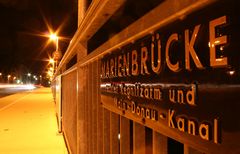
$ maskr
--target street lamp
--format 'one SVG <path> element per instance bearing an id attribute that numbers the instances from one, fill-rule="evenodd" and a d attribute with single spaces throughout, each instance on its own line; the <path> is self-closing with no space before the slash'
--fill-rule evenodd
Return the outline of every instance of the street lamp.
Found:
<path id="1" fill-rule="evenodd" d="M 2 82 L 2 73 L 0 73 L 0 82 Z"/>
<path id="2" fill-rule="evenodd" d="M 40 85 L 42 85 L 42 75 L 39 76 L 40 80 Z"/>
<path id="3" fill-rule="evenodd" d="M 58 63 L 58 59 L 59 61 L 62 55 L 60 49 L 59 51 L 59 46 L 58 42 L 59 38 L 56 34 L 57 33 L 51 33 L 49 36 L 50 40 L 51 40 L 55 41 L 56 45 L 56 51 L 54 51 L 52 57 L 53 55 L 53 59 L 54 59 L 56 64 L 55 64 L 57 68 Z"/>
<path id="4" fill-rule="evenodd" d="M 29 81 L 27 81 L 29 85 L 31 83 L 31 79 L 30 76 L 31 78 L 31 73 L 29 73 L 27 74 L 28 78 L 26 79 Z"/>
<path id="5" fill-rule="evenodd" d="M 9 75 L 7 76 L 8 80 L 8 84 L 11 76 L 11 75 Z"/>
<path id="6" fill-rule="evenodd" d="M 50 34 L 49 38 L 50 36 L 50 40 L 52 40 L 56 42 L 56 51 L 58 51 L 58 37 L 55 33 L 51 33 L 53 34 Z"/>

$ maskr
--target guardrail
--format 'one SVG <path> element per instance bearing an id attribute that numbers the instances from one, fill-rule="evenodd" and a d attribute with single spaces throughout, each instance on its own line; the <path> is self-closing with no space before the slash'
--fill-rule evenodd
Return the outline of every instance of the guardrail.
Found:
<path id="1" fill-rule="evenodd" d="M 175 132 L 171 128 L 167 129 L 162 125 L 158 126 L 156 122 L 150 123 L 149 122 L 135 117 L 129 114 L 125 115 L 125 111 L 121 111 L 104 103 L 101 98 L 100 80 L 101 70 L 101 61 L 103 57 L 112 53 L 128 44 L 132 44 L 137 40 L 147 35 L 151 35 L 157 30 L 177 20 L 182 20 L 188 15 L 195 11 L 206 7 L 214 3 L 216 0 L 170 0 L 164 1 L 149 12 L 107 41 L 88 55 L 87 42 L 100 28 L 125 2 L 124 0 L 96 0 L 91 3 L 80 23 L 77 31 L 72 40 L 66 53 L 60 63 L 55 74 L 55 78 L 52 82 L 53 93 L 56 101 L 59 126 L 59 130 L 64 133 L 67 143 L 71 153 L 101 153 L 105 154 L 112 153 L 117 153 L 126 154 L 135 153 L 139 154 L 144 153 L 163 154 L 168 153 L 171 149 L 176 148 L 186 154 L 193 152 L 210 152 L 219 150 L 212 142 L 210 150 L 207 143 L 198 144 L 194 142 L 194 137 L 187 137 L 179 132 Z M 77 59 L 76 63 L 71 67 L 67 69 L 67 65 L 75 55 Z M 160 127 L 164 131 L 159 131 Z M 145 126 L 151 126 L 151 129 L 147 127 Z M 177 140 L 175 141 L 169 138 Z"/>

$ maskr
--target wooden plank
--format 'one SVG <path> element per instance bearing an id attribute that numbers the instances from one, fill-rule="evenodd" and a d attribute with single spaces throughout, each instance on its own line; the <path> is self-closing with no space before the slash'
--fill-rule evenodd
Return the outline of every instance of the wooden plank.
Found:
<path id="1" fill-rule="evenodd" d="M 87 0 L 78 0 L 78 26 L 79 26 L 83 19 L 85 15 L 87 8 Z"/>
<path id="2" fill-rule="evenodd" d="M 135 22 L 113 37 L 98 48 L 86 57 L 83 58 L 80 63 L 81 66 L 85 65 L 90 62 L 93 61 L 98 58 L 103 56 L 108 53 L 110 53 L 114 50 L 116 50 L 140 38 L 153 32 L 159 28 L 165 26 L 170 23 L 184 17 L 192 12 L 207 6 L 208 5 L 216 1 L 217 0 L 168 0 L 166 1 L 165 1 L 160 5 L 155 8 Z M 176 7 L 173 7 L 173 3 L 174 5 Z"/>
<path id="3" fill-rule="evenodd" d="M 104 119 L 102 120 L 104 120 L 103 125 L 104 125 L 103 128 L 103 153 L 106 154 L 110 154 L 110 112 L 108 110 L 104 109 L 103 116 Z"/>
<path id="4" fill-rule="evenodd" d="M 90 6 L 89 7 L 82 21 L 78 26 L 78 27 L 77 31 L 71 41 L 67 50 L 59 64 L 57 71 L 58 72 L 63 65 L 65 65 L 70 58 L 70 57 L 76 53 L 76 49 L 81 48 L 82 48 L 81 44 L 83 43 L 81 42 L 87 42 L 89 38 L 90 39 L 92 35 L 94 35 L 97 30 L 106 22 L 117 9 L 119 9 L 126 0 L 94 0 Z M 81 52 L 82 56 L 83 57 L 87 56 L 86 53 L 80 50 L 77 51 Z M 84 50 L 85 52 L 85 47 L 84 46 Z"/>
<path id="5" fill-rule="evenodd" d="M 146 149 L 145 144 L 145 127 L 142 125 L 138 123 L 134 122 L 133 123 L 133 154 L 145 154 Z"/>
<path id="6" fill-rule="evenodd" d="M 91 88 L 92 102 L 91 104 L 92 108 L 92 125 L 91 123 L 92 127 L 92 144 L 93 142 L 92 147 L 92 152 L 95 154 L 97 153 L 97 105 L 98 101 L 97 103 L 98 96 L 97 91 L 98 87 L 97 83 L 98 77 L 97 78 L 98 73 L 97 62 L 93 62 L 95 63 L 91 63 L 91 73 L 90 71 L 91 76 L 90 81 L 91 79 L 91 86 L 92 90 Z"/>
<path id="7" fill-rule="evenodd" d="M 87 137 L 85 131 L 86 126 L 85 125 L 86 112 L 85 107 L 86 101 L 85 96 L 86 90 L 85 92 L 86 86 L 86 69 L 84 68 L 79 68 L 78 71 L 78 96 L 77 113 L 77 133 L 77 153 L 86 153 L 86 141 Z"/>
<path id="8" fill-rule="evenodd" d="M 88 94 L 89 90 L 88 90 L 89 88 L 88 83 L 89 73 L 88 66 L 85 67 L 86 71 L 86 82 L 85 80 L 86 84 L 86 87 L 85 92 L 86 90 L 85 97 L 86 101 L 85 108 L 86 113 L 85 116 L 86 117 L 85 120 L 86 125 L 85 129 L 86 137 L 87 135 L 86 141 L 86 145 L 87 153 L 91 152 L 90 151 L 89 144 L 90 146 L 90 138 L 89 140 L 90 133 L 89 129 L 91 126 L 90 127 L 89 114 L 89 110 L 90 106 L 89 108 L 90 104 L 89 106 Z"/>
<path id="9" fill-rule="evenodd" d="M 113 154 L 118 154 L 119 152 L 119 144 L 120 140 L 118 139 L 119 131 L 120 133 L 119 128 L 119 115 L 116 114 L 112 112 L 110 114 L 110 153 Z"/>
<path id="10" fill-rule="evenodd" d="M 167 147 L 168 149 L 167 144 L 167 137 L 155 131 L 153 131 L 153 154 L 167 154 L 168 152 Z"/>
<path id="11" fill-rule="evenodd" d="M 92 128 L 93 122 L 92 111 L 93 113 L 92 108 L 93 108 L 92 103 L 92 97 L 93 99 L 92 92 L 92 73 L 91 64 L 92 66 L 91 62 L 88 66 L 88 76 L 87 80 L 88 88 L 87 93 L 88 91 L 87 96 L 88 94 L 88 105 L 89 109 L 88 107 L 89 124 L 88 130 L 89 134 L 88 136 L 89 140 L 89 146 L 88 144 L 89 153 L 92 154 L 93 152 L 93 139 L 94 141 L 93 137 Z"/>
<path id="12" fill-rule="evenodd" d="M 97 81 L 96 85 L 97 93 L 97 98 L 96 102 L 97 110 L 97 154 L 103 154 L 103 140 L 102 142 L 103 136 L 103 108 L 101 104 L 100 93 L 100 61 L 97 61 L 95 66 L 97 69 L 97 75 L 96 77 Z"/>
<path id="13" fill-rule="evenodd" d="M 120 116 L 120 154 L 130 154 L 130 134 L 131 136 L 130 131 L 130 120 L 122 116 Z"/>
<path id="14" fill-rule="evenodd" d="M 201 152 L 191 147 L 186 144 L 184 144 L 184 154 L 207 154 L 203 152 Z"/>

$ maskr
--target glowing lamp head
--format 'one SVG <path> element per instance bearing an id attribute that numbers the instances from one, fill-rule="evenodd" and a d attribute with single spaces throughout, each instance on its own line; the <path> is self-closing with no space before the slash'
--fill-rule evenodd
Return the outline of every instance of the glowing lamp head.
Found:
<path id="1" fill-rule="evenodd" d="M 49 38 L 50 36 L 50 40 L 57 40 L 58 38 L 59 37 L 55 34 L 50 34 Z"/>

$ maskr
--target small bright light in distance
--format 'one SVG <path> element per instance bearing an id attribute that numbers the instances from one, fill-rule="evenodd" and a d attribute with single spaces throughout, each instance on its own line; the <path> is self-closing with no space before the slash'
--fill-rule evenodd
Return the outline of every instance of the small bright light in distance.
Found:
<path id="1" fill-rule="evenodd" d="M 50 58 L 49 61 L 49 62 L 53 64 L 54 63 L 54 59 Z"/>
<path id="2" fill-rule="evenodd" d="M 27 85 L 26 84 L 26 89 L 27 89 L 31 90 L 37 88 L 31 84 Z"/>
<path id="3" fill-rule="evenodd" d="M 31 75 L 31 73 L 26 74 L 30 77 Z"/>
<path id="4" fill-rule="evenodd" d="M 235 71 L 229 71 L 229 73 L 228 71 L 229 75 L 234 75 L 235 73 Z"/>

